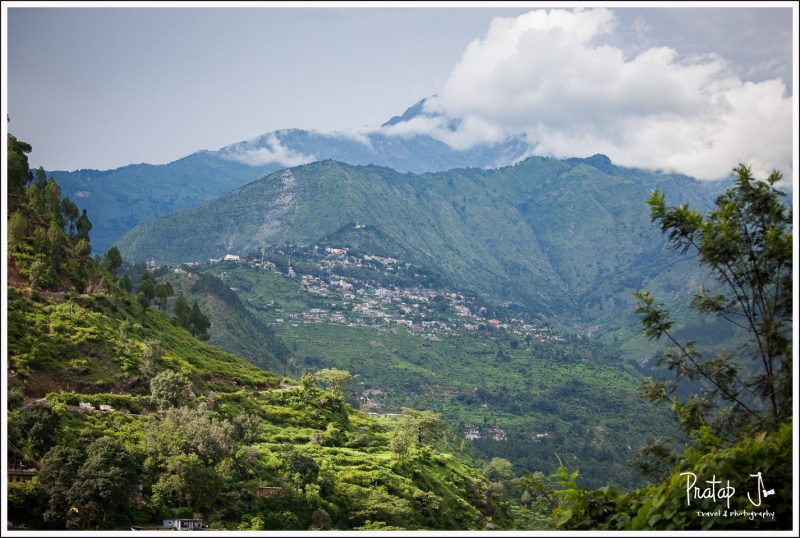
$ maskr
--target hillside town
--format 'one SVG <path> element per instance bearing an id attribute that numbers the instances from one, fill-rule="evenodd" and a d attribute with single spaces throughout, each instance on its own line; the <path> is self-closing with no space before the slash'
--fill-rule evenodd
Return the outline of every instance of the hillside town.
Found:
<path id="1" fill-rule="evenodd" d="M 311 296 L 326 299 L 327 307 L 314 307 L 299 311 L 288 311 L 275 307 L 273 322 L 294 324 L 329 323 L 343 324 L 352 327 L 367 327 L 385 330 L 407 329 L 425 338 L 434 339 L 443 334 L 484 331 L 491 333 L 501 332 L 531 343 L 559 342 L 565 339 L 543 325 L 498 313 L 503 304 L 490 315 L 485 306 L 479 306 L 462 292 L 445 289 L 435 289 L 418 284 L 414 277 L 419 268 L 410 263 L 393 258 L 352 252 L 346 247 L 314 247 L 293 251 L 290 258 L 283 249 L 253 257 L 229 253 L 222 257 L 208 260 L 211 265 L 234 263 L 257 269 L 276 273 L 298 282 L 301 290 Z M 284 266 L 270 259 L 276 255 L 282 259 L 293 259 L 301 254 L 304 259 L 293 265 L 290 260 Z M 303 273 L 299 267 L 313 267 L 315 274 Z M 274 304 L 266 298 L 266 306 L 270 307 Z"/>

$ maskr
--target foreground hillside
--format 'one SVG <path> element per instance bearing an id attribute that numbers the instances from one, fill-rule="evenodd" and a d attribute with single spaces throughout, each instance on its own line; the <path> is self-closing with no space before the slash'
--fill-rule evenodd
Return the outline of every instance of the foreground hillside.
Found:
<path id="1" fill-rule="evenodd" d="M 10 179 L 8 323 L 8 442 L 10 471 L 24 480 L 9 483 L 8 519 L 13 527 L 35 529 L 118 529 L 156 524 L 167 518 L 194 518 L 218 529 L 478 529 L 530 524 L 531 512 L 510 497 L 513 474 L 496 475 L 466 457 L 453 454 L 451 440 L 435 414 L 405 410 L 401 417 L 379 421 L 350 408 L 343 388 L 328 382 L 324 391 L 311 375 L 299 382 L 281 378 L 196 339 L 174 319 L 124 290 L 124 282 L 114 276 L 113 256 L 107 254 L 97 262 L 88 257 L 91 249 L 86 221 L 76 226 L 54 180 L 30 180 L 24 153 L 31 148 L 10 137 Z"/>
<path id="2" fill-rule="evenodd" d="M 487 516 L 496 510 L 487 495 L 488 481 L 465 461 L 425 444 L 411 446 L 402 456 L 390 448 L 399 424 L 380 424 L 344 404 L 341 399 L 310 385 L 279 384 L 281 379 L 193 339 L 160 312 L 140 312 L 137 303 L 101 293 L 77 295 L 64 301 L 43 292 L 9 289 L 9 324 L 12 407 L 9 416 L 10 441 L 18 450 L 9 455 L 29 468 L 39 468 L 39 480 L 10 490 L 9 521 L 33 528 L 114 528 L 129 524 L 149 525 L 165 518 L 200 515 L 215 528 L 281 529 L 334 528 L 483 528 L 491 520 L 503 526 L 503 514 L 495 520 Z M 127 466 L 119 477 L 112 470 L 91 468 L 85 462 L 76 473 L 64 467 L 62 457 L 91 457 L 108 445 L 125 454 L 107 463 Z M 170 371 L 180 373 L 166 378 L 181 401 L 176 406 L 157 404 L 148 385 Z M 145 359 L 154 342 L 159 342 L 163 354 L 155 368 L 161 371 L 148 381 Z M 121 480 L 113 486 L 113 505 L 104 505 L 99 480 Z M 78 503 L 79 515 L 68 512 L 68 504 Z M 112 412 L 99 412 L 100 405 L 112 405 Z M 67 491 L 71 487 L 85 488 L 81 495 Z M 440 510 L 428 511 L 434 502 Z"/>

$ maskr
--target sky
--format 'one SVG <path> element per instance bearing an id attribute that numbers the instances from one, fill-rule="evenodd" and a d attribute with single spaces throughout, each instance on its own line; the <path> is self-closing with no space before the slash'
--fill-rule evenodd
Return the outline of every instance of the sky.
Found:
<path id="1" fill-rule="evenodd" d="M 607 153 L 617 164 L 672 169 L 709 180 L 723 175 L 742 158 L 753 160 L 756 168 L 792 170 L 792 8 L 684 8 L 650 7 L 547 11 L 514 4 L 513 8 L 159 8 L 9 8 L 7 20 L 8 130 L 33 145 L 32 163 L 49 169 L 112 168 L 138 162 L 165 163 L 202 149 L 214 149 L 282 128 L 368 131 L 426 96 L 429 116 L 395 127 L 393 135 L 426 133 L 459 148 L 519 135 L 529 140 L 531 153 L 564 157 Z M 456 132 L 437 121 L 442 116 L 459 119 Z"/>

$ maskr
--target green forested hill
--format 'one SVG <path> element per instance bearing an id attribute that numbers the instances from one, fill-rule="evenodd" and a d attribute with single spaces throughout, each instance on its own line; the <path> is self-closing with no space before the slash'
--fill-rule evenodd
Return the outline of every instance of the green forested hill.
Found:
<path id="1" fill-rule="evenodd" d="M 82 209 L 86 209 L 96 222 L 93 232 L 93 242 L 99 250 L 106 250 L 123 234 L 138 223 L 188 208 L 230 191 L 279 167 L 277 163 L 260 166 L 252 166 L 219 157 L 208 151 L 196 153 L 165 165 L 134 164 L 111 170 L 99 170 L 87 169 L 72 171 L 56 171 L 51 173 L 67 195 Z"/>
<path id="2" fill-rule="evenodd" d="M 697 266 L 671 252 L 650 222 L 645 200 L 654 186 L 666 191 L 675 202 L 688 201 L 706 206 L 718 185 L 711 186 L 685 177 L 618 168 L 601 155 L 587 159 L 558 160 L 534 157 L 514 166 L 493 170 L 462 169 L 436 174 L 405 174 L 373 166 L 351 166 L 332 161 L 319 162 L 271 174 L 221 198 L 186 211 L 137 226 L 117 243 L 126 259 L 155 258 L 158 263 L 181 263 L 249 252 L 275 243 L 320 244 L 351 247 L 368 252 L 389 254 L 434 269 L 454 285 L 498 301 L 514 301 L 544 317 L 583 327 L 588 333 L 602 328 L 609 340 L 630 338 L 632 303 L 630 292 L 649 287 L 668 301 L 696 289 L 703 275 Z"/>

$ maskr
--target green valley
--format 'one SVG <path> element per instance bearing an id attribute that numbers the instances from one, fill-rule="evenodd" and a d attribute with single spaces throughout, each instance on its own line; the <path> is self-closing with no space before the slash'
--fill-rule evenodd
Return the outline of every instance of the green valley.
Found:
<path id="1" fill-rule="evenodd" d="M 224 261 L 165 272 L 161 278 L 186 292 L 190 302 L 202 296 L 190 292 L 200 280 L 216 280 L 218 288 L 237 293 L 251 315 L 272 326 L 291 351 L 296 370 L 344 369 L 360 376 L 352 403 L 373 414 L 397 413 L 403 406 L 436 410 L 457 431 L 465 446 L 486 456 L 509 458 L 520 472 L 554 471 L 560 462 L 581 469 L 581 484 L 600 485 L 611 482 L 624 487 L 639 483 L 629 461 L 647 440 L 672 428 L 668 416 L 640 399 L 637 389 L 644 374 L 635 362 L 622 361 L 589 339 L 562 335 L 508 306 L 487 307 L 477 298 L 441 288 L 435 274 L 426 277 L 437 288 L 425 288 L 422 268 L 398 260 L 334 248 L 286 246 L 267 250 L 256 258 Z M 248 334 L 231 326 L 225 342 L 248 342 Z M 227 310 L 211 308 L 211 317 L 225 318 Z"/>
<path id="2" fill-rule="evenodd" d="M 31 147 L 10 137 L 7 145 L 13 158 L 9 167 L 10 240 L 8 305 L 8 447 L 9 475 L 7 515 L 11 529 L 155 529 L 166 519 L 213 529 L 473 529 L 547 526 L 546 513 L 519 500 L 523 488 L 514 474 L 493 472 L 501 464 L 481 461 L 464 454 L 436 414 L 406 409 L 397 418 L 376 419 L 352 408 L 338 391 L 320 389 L 323 380 L 306 374 L 299 382 L 273 374 L 197 339 L 174 318 L 125 291 L 124 279 L 115 276 L 111 254 L 97 261 L 89 258 L 90 243 L 84 226 L 73 226 L 71 208 L 53 179 L 31 180 L 25 155 Z M 194 291 L 212 294 L 214 286 Z"/>

